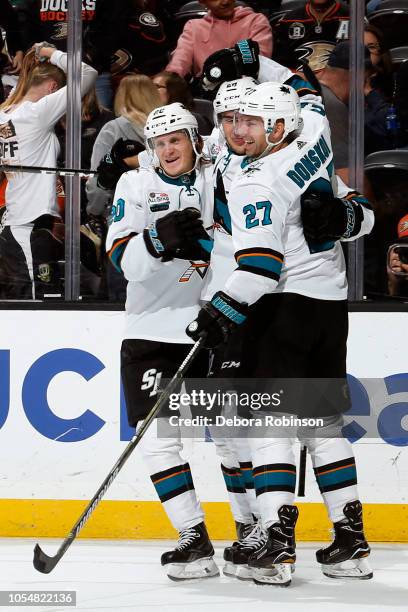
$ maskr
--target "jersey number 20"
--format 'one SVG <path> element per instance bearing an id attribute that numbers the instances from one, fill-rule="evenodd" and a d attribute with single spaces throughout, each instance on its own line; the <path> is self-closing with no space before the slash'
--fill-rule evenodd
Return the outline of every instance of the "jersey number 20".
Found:
<path id="1" fill-rule="evenodd" d="M 254 204 L 248 204 L 243 207 L 243 212 L 246 217 L 245 219 L 246 229 L 251 229 L 251 228 L 259 226 L 260 222 L 263 226 L 271 224 L 272 222 L 270 215 L 272 204 L 270 201 L 261 201 Z M 257 217 L 263 217 L 260 219 Z"/>

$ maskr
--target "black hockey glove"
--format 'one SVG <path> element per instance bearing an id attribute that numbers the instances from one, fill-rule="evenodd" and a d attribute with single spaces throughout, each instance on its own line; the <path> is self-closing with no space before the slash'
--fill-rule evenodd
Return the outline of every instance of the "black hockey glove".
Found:
<path id="1" fill-rule="evenodd" d="M 327 193 L 307 192 L 301 196 L 301 216 L 303 227 L 304 235 L 308 243 L 319 244 L 329 241 L 350 238 L 358 234 L 360 231 L 364 215 L 361 205 L 350 200 L 336 198 Z"/>
<path id="2" fill-rule="evenodd" d="M 147 250 L 153 257 L 158 258 L 162 257 L 164 262 L 176 257 L 180 259 L 209 261 L 210 255 L 212 248 L 212 240 L 204 229 L 202 221 L 200 217 L 200 211 L 194 208 L 188 208 L 178 211 L 173 211 L 169 213 L 144 230 L 143 235 Z"/>
<path id="3" fill-rule="evenodd" d="M 219 50 L 209 56 L 204 63 L 202 79 L 203 88 L 210 91 L 214 89 L 220 84 L 226 81 L 232 80 L 246 76 L 250 76 L 257 78 L 259 70 L 259 46 L 257 42 L 250 39 L 243 39 L 237 43 L 234 47 Z"/>
<path id="4" fill-rule="evenodd" d="M 114 190 L 119 179 L 122 174 L 131 169 L 123 160 L 126 158 L 136 155 L 144 150 L 144 146 L 139 142 L 132 140 L 125 140 L 121 138 L 113 145 L 110 153 L 106 154 L 102 159 L 97 169 L 97 185 L 103 189 L 110 190 Z"/>
<path id="5" fill-rule="evenodd" d="M 197 318 L 189 324 L 185 333 L 195 341 L 199 341 L 200 337 L 204 337 L 204 347 L 211 349 L 227 341 L 231 332 L 246 320 L 248 311 L 248 306 L 238 302 L 223 292 L 216 292 L 211 301 L 204 305 L 199 312 Z"/>

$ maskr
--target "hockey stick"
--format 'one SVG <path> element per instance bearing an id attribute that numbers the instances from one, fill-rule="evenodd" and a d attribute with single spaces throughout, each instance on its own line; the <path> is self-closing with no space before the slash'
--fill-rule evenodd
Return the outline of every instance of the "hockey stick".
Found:
<path id="1" fill-rule="evenodd" d="M 73 527 L 71 531 L 59 548 L 55 556 L 51 557 L 44 553 L 38 543 L 34 549 L 34 555 L 33 562 L 35 569 L 42 573 L 47 574 L 51 572 L 73 542 L 90 517 L 93 512 L 120 471 L 154 419 L 176 386 L 179 381 L 183 379 L 186 372 L 202 347 L 205 338 L 201 337 L 194 345 L 166 387 L 145 419 L 139 430 L 129 443 L 103 482 L 94 496 Z"/>
<path id="2" fill-rule="evenodd" d="M 305 497 L 305 484 L 306 466 L 307 452 L 307 448 L 304 444 L 300 449 L 299 470 L 298 493 L 298 497 Z"/>
<path id="3" fill-rule="evenodd" d="M 0 172 L 19 173 L 28 173 L 51 174 L 56 174 L 62 176 L 73 176 L 78 175 L 81 177 L 88 177 L 93 176 L 98 173 L 95 171 L 84 169 L 73 169 L 52 167 L 32 166 L 22 165 L 4 164 L 0 164 Z"/>

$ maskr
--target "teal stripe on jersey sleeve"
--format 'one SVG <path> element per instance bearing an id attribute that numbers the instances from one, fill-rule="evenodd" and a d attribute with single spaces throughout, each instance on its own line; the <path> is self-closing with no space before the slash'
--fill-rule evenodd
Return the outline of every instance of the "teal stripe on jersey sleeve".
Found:
<path id="1" fill-rule="evenodd" d="M 238 267 L 247 266 L 265 270 L 280 275 L 283 264 L 271 256 L 257 255 L 247 256 L 243 255 L 238 258 Z"/>

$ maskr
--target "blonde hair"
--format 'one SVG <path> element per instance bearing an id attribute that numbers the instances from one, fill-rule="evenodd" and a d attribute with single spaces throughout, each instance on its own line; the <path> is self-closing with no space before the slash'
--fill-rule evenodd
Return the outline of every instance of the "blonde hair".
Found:
<path id="1" fill-rule="evenodd" d="M 7 109 L 14 105 L 20 103 L 31 87 L 37 86 L 48 80 L 53 80 L 57 83 L 59 88 L 63 87 L 66 83 L 66 75 L 62 70 L 48 61 L 40 63 L 35 59 L 35 50 L 31 49 L 25 54 L 18 82 L 15 89 L 7 99 L 3 103 L 0 107 L 2 110 Z"/>
<path id="2" fill-rule="evenodd" d="M 119 85 L 115 96 L 114 105 L 114 111 L 117 116 L 124 116 L 133 123 L 137 125 L 144 125 L 149 114 L 153 110 L 162 105 L 156 85 L 152 82 L 150 78 L 142 74 L 134 74 L 123 77 Z"/>

